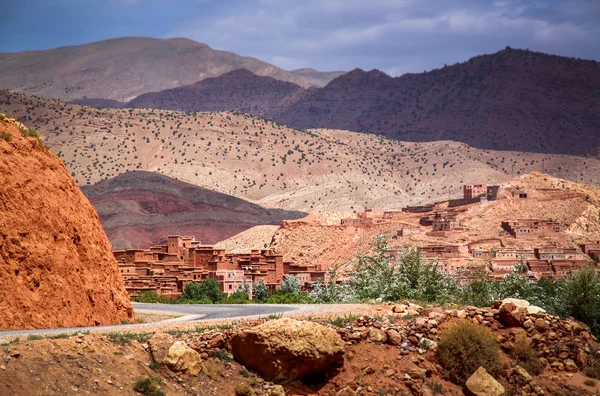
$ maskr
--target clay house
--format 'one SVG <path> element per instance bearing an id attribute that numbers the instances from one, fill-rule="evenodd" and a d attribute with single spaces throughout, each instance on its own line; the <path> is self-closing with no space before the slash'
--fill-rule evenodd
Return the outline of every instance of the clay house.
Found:
<path id="1" fill-rule="evenodd" d="M 350 217 L 352 218 L 347 218 L 341 219 L 341 225 L 358 225 L 362 224 L 363 220 L 362 218 L 356 218 Z"/>
<path id="2" fill-rule="evenodd" d="M 493 201 L 497 200 L 500 186 L 498 185 L 490 185 L 492 186 L 487 186 L 487 200 L 489 201 Z"/>
<path id="3" fill-rule="evenodd" d="M 600 251 L 600 241 L 594 241 L 596 242 L 586 243 L 580 246 L 585 254 L 590 254 L 591 251 Z"/>
<path id="4" fill-rule="evenodd" d="M 138 249 L 121 250 L 113 252 L 119 263 L 119 269 L 123 277 L 126 288 L 131 296 L 136 296 L 145 291 L 154 291 L 160 295 L 175 297 L 182 292 L 190 282 L 198 282 L 207 278 L 215 279 L 219 282 L 221 291 L 229 295 L 238 290 L 246 279 L 251 283 L 262 279 L 272 292 L 278 289 L 286 273 L 291 273 L 299 277 L 305 289 L 309 289 L 316 281 L 324 279 L 325 271 L 315 266 L 299 266 L 292 262 L 284 262 L 283 256 L 268 249 L 254 250 L 249 253 L 239 254 L 228 253 L 223 249 L 218 249 L 211 246 L 203 246 L 192 237 L 169 236 L 167 245 L 155 246 L 148 250 Z"/>
<path id="5" fill-rule="evenodd" d="M 418 234 L 422 231 L 419 227 L 411 225 L 403 225 L 401 229 L 397 230 L 397 232 L 395 238 Z"/>
<path id="6" fill-rule="evenodd" d="M 425 205 L 409 206 L 402 208 L 402 212 L 409 213 L 419 213 L 430 212 L 434 210 L 435 206 L 432 204 L 428 205 Z"/>
<path id="7" fill-rule="evenodd" d="M 503 229 L 504 229 L 516 238 L 520 238 L 530 236 L 550 235 L 561 232 L 563 228 L 559 223 L 551 220 L 527 219 L 515 220 L 503 221 L 501 224 Z"/>
<path id="8" fill-rule="evenodd" d="M 554 280 L 555 276 L 554 271 L 552 265 L 548 261 L 544 260 L 528 260 L 527 264 L 530 271 L 533 275 L 536 281 L 543 279 Z"/>
<path id="9" fill-rule="evenodd" d="M 455 213 L 436 213 L 436 214 L 432 222 L 432 229 L 434 232 L 443 231 L 451 231 L 456 228 L 462 226 Z"/>
<path id="10" fill-rule="evenodd" d="M 428 258 L 458 258 L 460 254 L 459 253 L 459 247 L 455 245 L 428 245 L 420 247 L 420 251 Z"/>
<path id="11" fill-rule="evenodd" d="M 540 260 L 562 260 L 567 259 L 566 254 L 562 248 L 554 247 L 546 247 L 542 248 L 535 248 L 536 256 Z"/>
<path id="12" fill-rule="evenodd" d="M 487 195 L 487 185 L 485 184 L 467 184 L 463 186 L 463 198 L 466 199 L 471 199 Z"/>

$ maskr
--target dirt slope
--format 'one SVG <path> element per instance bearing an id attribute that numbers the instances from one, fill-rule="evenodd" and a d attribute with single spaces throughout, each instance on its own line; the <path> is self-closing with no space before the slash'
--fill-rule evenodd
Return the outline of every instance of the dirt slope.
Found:
<path id="1" fill-rule="evenodd" d="M 419 74 L 408 74 L 395 78 L 376 70 L 366 72 L 358 69 L 343 75 L 290 107 L 275 119 L 280 122 L 300 128 L 331 128 L 366 132 L 406 141 L 455 140 L 483 149 L 509 150 L 580 155 L 600 146 L 600 63 L 508 48 L 494 54 L 475 57 L 466 62 Z"/>
<path id="2" fill-rule="evenodd" d="M 133 319 L 133 312 L 107 238 L 102 229 L 96 212 L 77 186 L 61 161 L 33 137 L 23 137 L 16 123 L 0 119 L 0 329 L 11 329 L 105 325 Z"/>
<path id="3" fill-rule="evenodd" d="M 83 191 L 98 211 L 103 226 L 114 249 L 135 248 L 146 248 L 153 245 L 166 242 L 166 237 L 171 234 L 192 235 L 206 244 L 212 244 L 232 236 L 257 225 L 274 224 L 278 225 L 282 220 L 304 217 L 306 213 L 286 211 L 277 209 L 269 210 L 241 199 L 183 182 L 155 173 L 140 171 L 126 173 L 90 186 L 82 187 Z"/>
<path id="4" fill-rule="evenodd" d="M 296 130 L 265 120 L 238 113 L 186 113 L 145 109 L 96 109 L 0 91 L 0 109 L 41 130 L 46 137 L 49 147 L 63 159 L 79 185 L 93 184 L 131 170 L 145 170 L 159 173 L 202 187 L 231 195 L 266 206 L 308 212 L 352 212 L 368 207 L 399 208 L 407 204 L 459 196 L 464 183 L 500 183 L 515 175 L 544 170 L 554 176 L 588 184 L 600 184 L 600 159 L 474 149 L 464 144 L 446 141 L 423 143 L 401 142 L 372 135 L 338 130 Z"/>
<path id="5" fill-rule="evenodd" d="M 287 71 L 252 57 L 245 57 L 229 52 L 211 49 L 208 45 L 183 38 L 161 39 L 138 37 L 124 37 L 76 46 L 63 47 L 41 51 L 31 51 L 0 54 L 0 87 L 36 95 L 70 101 L 74 99 L 89 98 L 114 99 L 121 101 L 129 100 L 144 93 L 158 91 L 194 83 L 208 77 L 213 77 L 241 68 L 247 69 L 258 75 L 272 77 L 278 80 L 291 82 L 306 87 L 312 86 L 316 80 L 307 81 L 302 75 Z"/>

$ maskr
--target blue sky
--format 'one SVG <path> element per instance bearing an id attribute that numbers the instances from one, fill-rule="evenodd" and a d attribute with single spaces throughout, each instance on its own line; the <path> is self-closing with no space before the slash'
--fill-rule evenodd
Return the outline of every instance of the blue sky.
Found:
<path id="1" fill-rule="evenodd" d="M 255 57 L 287 69 L 312 67 L 322 70 L 380 69 L 392 75 L 427 70 L 462 61 L 479 54 L 495 52 L 508 46 L 590 59 L 600 60 L 600 0 L 275 0 L 0 0 L 3 12 L 0 28 L 0 52 L 42 49 L 85 43 L 122 36 L 187 37 L 207 44 L 215 48 Z"/>

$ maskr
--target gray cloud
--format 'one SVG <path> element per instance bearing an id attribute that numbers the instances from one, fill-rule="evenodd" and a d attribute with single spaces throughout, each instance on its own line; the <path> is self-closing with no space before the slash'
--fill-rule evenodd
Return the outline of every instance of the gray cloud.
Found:
<path id="1" fill-rule="evenodd" d="M 584 58 L 600 59 L 600 2 L 596 0 L 544 1 L 507 0 L 497 1 L 469 0 L 305 0 L 301 1 L 271 0 L 246 0 L 227 3 L 228 7 L 220 7 L 213 12 L 186 20 L 170 31 L 168 37 L 183 36 L 207 43 L 211 46 L 262 59 L 287 69 L 309 66 L 325 70 L 361 68 L 368 69 L 377 68 L 394 75 L 427 70 L 462 61 L 481 53 L 490 53 L 509 46 Z"/>

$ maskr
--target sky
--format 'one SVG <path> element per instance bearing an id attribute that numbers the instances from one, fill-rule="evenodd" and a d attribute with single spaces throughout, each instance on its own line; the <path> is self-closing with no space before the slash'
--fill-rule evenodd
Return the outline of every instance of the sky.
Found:
<path id="1" fill-rule="evenodd" d="M 496 52 L 508 46 L 580 58 L 600 60 L 600 0 L 298 0 L 0 0 L 0 8 L 3 12 L 0 28 L 0 52 L 47 49 L 60 46 L 81 44 L 122 36 L 145 36 L 158 38 L 185 37 L 207 44 L 212 47 L 258 58 L 288 70 L 305 67 L 328 71 L 361 68 L 365 70 L 378 69 L 395 76 L 410 72 L 420 72 L 464 61 L 476 55 Z"/>

